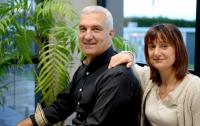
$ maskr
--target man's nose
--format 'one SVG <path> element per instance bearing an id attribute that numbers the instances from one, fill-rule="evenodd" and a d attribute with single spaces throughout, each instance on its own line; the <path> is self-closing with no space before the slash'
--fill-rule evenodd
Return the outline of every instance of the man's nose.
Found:
<path id="1" fill-rule="evenodd" d="M 92 34 L 91 30 L 87 30 L 85 34 L 85 39 L 91 39 L 92 38 Z"/>

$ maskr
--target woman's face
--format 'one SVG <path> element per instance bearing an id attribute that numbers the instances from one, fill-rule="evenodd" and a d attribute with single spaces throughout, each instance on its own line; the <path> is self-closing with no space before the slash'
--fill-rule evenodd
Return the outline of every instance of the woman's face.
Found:
<path id="1" fill-rule="evenodd" d="M 149 58 L 150 62 L 152 65 L 153 66 L 160 71 L 166 70 L 173 69 L 173 65 L 175 62 L 175 50 L 173 46 L 169 43 L 160 41 L 153 41 L 153 42 L 148 44 L 148 50 Z"/>

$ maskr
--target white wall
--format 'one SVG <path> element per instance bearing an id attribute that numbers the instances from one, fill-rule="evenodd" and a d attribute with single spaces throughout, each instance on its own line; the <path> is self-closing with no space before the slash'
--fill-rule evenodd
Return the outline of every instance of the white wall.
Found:
<path id="1" fill-rule="evenodd" d="M 85 7 L 89 5 L 96 5 L 97 4 L 97 0 L 69 0 L 74 7 L 74 8 L 78 15 L 79 13 L 80 15 L 81 10 Z"/>
<path id="2" fill-rule="evenodd" d="M 97 0 L 69 0 L 72 5 L 74 10 L 75 10 L 77 14 L 80 14 L 81 10 L 85 7 L 89 5 L 95 5 L 97 4 Z M 80 55 L 78 54 L 74 54 L 73 59 L 72 63 L 73 62 L 74 63 L 70 69 L 69 68 L 70 74 L 70 79 L 71 79 L 74 73 L 78 67 L 80 65 L 81 65 L 80 59 Z"/>

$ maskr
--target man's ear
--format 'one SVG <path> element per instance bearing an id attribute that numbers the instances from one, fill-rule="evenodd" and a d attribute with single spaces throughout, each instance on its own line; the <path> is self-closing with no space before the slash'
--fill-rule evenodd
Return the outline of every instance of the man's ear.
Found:
<path id="1" fill-rule="evenodd" d="M 115 33 L 114 30 L 111 30 L 109 33 L 110 36 L 113 37 L 114 37 Z"/>

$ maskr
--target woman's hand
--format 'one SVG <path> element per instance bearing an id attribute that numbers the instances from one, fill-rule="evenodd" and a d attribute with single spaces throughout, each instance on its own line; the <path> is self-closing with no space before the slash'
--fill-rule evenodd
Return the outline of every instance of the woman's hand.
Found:
<path id="1" fill-rule="evenodd" d="M 126 67 L 129 68 L 132 66 L 134 59 L 134 58 L 133 54 L 127 51 L 128 52 L 124 51 L 122 52 L 121 52 L 111 57 L 111 59 L 108 67 L 109 69 L 118 65 L 122 64 L 126 64 Z"/>

